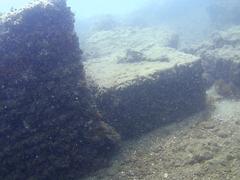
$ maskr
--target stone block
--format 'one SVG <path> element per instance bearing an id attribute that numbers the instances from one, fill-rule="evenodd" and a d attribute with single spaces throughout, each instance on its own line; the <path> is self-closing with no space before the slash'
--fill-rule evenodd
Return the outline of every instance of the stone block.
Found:
<path id="1" fill-rule="evenodd" d="M 117 52 L 101 58 L 90 59 L 84 63 L 87 78 L 90 85 L 95 92 L 98 106 L 101 111 L 111 125 L 118 130 L 123 138 L 135 137 L 147 132 L 166 123 L 179 120 L 203 109 L 205 104 L 205 84 L 202 78 L 203 71 L 200 60 L 198 57 L 180 52 L 175 49 L 167 47 L 161 47 L 156 45 L 142 51 L 137 51 L 129 50 L 121 52 Z"/>
<path id="2" fill-rule="evenodd" d="M 74 31 L 74 22 L 73 15 L 64 0 L 53 0 L 51 1 L 38 1 L 23 9 L 15 11 L 1 17 L 0 48 L 0 148 L 0 179 L 75 179 L 87 173 L 88 172 L 106 164 L 108 158 L 116 146 L 119 136 L 114 129 L 104 122 L 102 117 L 95 107 L 95 104 L 89 90 L 86 86 L 85 74 L 82 65 L 78 39 Z"/>

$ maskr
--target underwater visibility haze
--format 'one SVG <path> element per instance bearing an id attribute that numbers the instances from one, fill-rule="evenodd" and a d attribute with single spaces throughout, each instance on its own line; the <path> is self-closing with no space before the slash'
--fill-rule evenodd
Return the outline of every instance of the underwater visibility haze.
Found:
<path id="1" fill-rule="evenodd" d="M 240 0 L 115 0 L 24 0 L 10 1 L 0 0 L 0 179 L 7 180 L 158 180 L 166 179 L 173 180 L 216 180 L 223 179 L 240 180 L 240 10 Z"/>

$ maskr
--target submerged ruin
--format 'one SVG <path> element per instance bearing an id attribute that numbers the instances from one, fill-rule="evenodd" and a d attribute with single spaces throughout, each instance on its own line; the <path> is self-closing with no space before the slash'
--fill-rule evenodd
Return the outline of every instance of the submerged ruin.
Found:
<path id="1" fill-rule="evenodd" d="M 96 179 L 126 179 L 137 178 L 141 179 L 165 178 L 171 175 L 176 179 L 180 177 L 178 173 L 184 173 L 184 177 L 192 178 L 192 174 L 187 171 L 193 166 L 199 177 L 204 177 L 205 173 L 211 175 L 220 171 L 222 167 L 214 172 L 215 164 L 226 166 L 231 163 L 233 173 L 228 176 L 233 177 L 238 175 L 239 156 L 238 147 L 233 144 L 240 141 L 238 129 L 239 123 L 238 109 L 233 110 L 240 102 L 233 102 L 240 97 L 240 27 L 236 26 L 225 30 L 215 32 L 208 41 L 199 45 L 181 49 L 179 35 L 165 27 L 160 26 L 144 27 L 131 27 L 127 25 L 119 27 L 111 21 L 103 24 L 84 37 L 84 45 L 80 44 L 74 28 L 74 16 L 64 0 L 39 0 L 22 9 L 12 11 L 7 14 L 0 15 L 0 163 L 0 179 L 35 179 L 43 180 L 47 179 L 72 180 L 79 179 L 101 168 L 108 166 L 112 156 L 120 149 L 122 144 L 127 143 L 131 150 L 121 160 L 115 159 L 115 170 L 103 174 L 96 173 Z M 145 149 L 141 149 L 144 155 L 133 148 L 138 143 L 143 143 Z M 232 119 L 231 123 L 223 122 L 224 118 Z M 231 109 L 230 113 L 225 113 L 224 107 Z M 220 145 L 212 141 L 224 142 Z M 157 174 L 156 169 L 160 172 L 165 174 Z M 206 139 L 209 134 L 212 139 Z M 218 158 L 225 159 L 221 162 Z M 224 132 L 225 126 L 228 131 Z M 230 118 L 231 113 L 235 115 Z M 231 149 L 227 143 L 231 144 Z"/>
<path id="2" fill-rule="evenodd" d="M 86 70 L 86 75 L 90 85 L 95 93 L 97 104 L 109 124 L 111 124 L 121 134 L 123 138 L 137 137 L 164 124 L 171 122 L 180 120 L 204 109 L 205 105 L 205 83 L 202 77 L 203 69 L 201 65 L 201 59 L 197 56 L 181 52 L 176 49 L 178 40 L 177 36 L 173 33 L 159 28 L 127 28 L 119 29 L 98 32 L 89 37 L 87 41 L 87 45 L 84 49 L 88 56 L 84 66 Z M 90 53 L 92 49 L 95 49 L 95 54 Z M 110 41 L 116 38 L 118 42 Z"/>
<path id="3" fill-rule="evenodd" d="M 2 30 L 0 36 L 0 89 L 0 147 L 1 145 L 0 156 L 1 165 L 0 170 L 0 179 L 75 179 L 97 168 L 106 164 L 108 158 L 119 141 L 119 136 L 115 130 L 104 122 L 95 106 L 93 99 L 86 85 L 85 75 L 81 59 L 82 52 L 79 48 L 79 44 L 78 39 L 74 31 L 74 22 L 73 15 L 67 6 L 65 1 L 39 1 L 23 9 L 9 13 L 3 17 L 1 26 Z"/>

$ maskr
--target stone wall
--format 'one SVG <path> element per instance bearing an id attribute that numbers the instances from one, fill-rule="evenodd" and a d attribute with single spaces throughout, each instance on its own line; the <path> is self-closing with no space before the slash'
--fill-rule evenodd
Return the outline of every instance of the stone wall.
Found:
<path id="1" fill-rule="evenodd" d="M 120 34 L 116 31 L 106 32 L 104 37 L 110 36 L 121 40 L 116 42 L 118 49 L 111 49 L 111 52 L 106 53 L 106 47 L 112 47 L 111 39 L 107 39 L 108 42 L 99 40 L 98 33 L 93 35 L 90 39 L 90 45 L 95 42 L 94 46 L 98 49 L 99 56 L 89 56 L 87 60 L 84 64 L 87 79 L 96 95 L 97 103 L 98 107 L 106 118 L 107 122 L 113 126 L 121 135 L 125 139 L 132 137 L 137 137 L 166 123 L 180 120 L 187 116 L 191 115 L 203 109 L 205 105 L 205 83 L 202 77 L 203 70 L 201 65 L 201 61 L 199 57 L 180 52 L 173 48 L 168 47 L 169 41 L 169 33 L 161 36 L 156 36 L 150 33 L 145 36 L 142 33 L 143 31 L 150 32 L 155 31 L 150 28 L 134 32 L 134 35 L 128 34 Z M 123 35 L 127 42 L 120 43 Z M 145 37 L 142 38 L 141 34 Z"/>
<path id="2" fill-rule="evenodd" d="M 191 115 L 204 109 L 205 103 L 205 85 L 202 76 L 202 70 L 200 60 L 190 65 L 184 65 L 167 70 L 160 73 L 158 72 L 148 79 L 144 79 L 144 77 L 137 79 L 126 87 L 117 89 L 111 88 L 97 96 L 97 100 L 99 108 L 107 118 L 109 124 L 116 128 L 124 139 L 140 136 L 145 133 L 171 122 L 179 121 Z"/>
<path id="3" fill-rule="evenodd" d="M 96 168 L 104 166 L 109 156 L 119 140 L 119 135 L 108 125 L 102 121 L 102 117 L 97 110 L 88 89 L 86 87 L 85 75 L 81 61 L 81 51 L 79 48 L 78 39 L 74 31 L 74 22 L 73 15 L 64 0 L 53 1 L 42 1 L 34 3 L 23 9 L 5 15 L 1 21 L 3 29 L 0 35 L 0 139 L 0 160 L 1 164 L 0 169 L 0 179 L 45 179 L 75 179 Z"/>

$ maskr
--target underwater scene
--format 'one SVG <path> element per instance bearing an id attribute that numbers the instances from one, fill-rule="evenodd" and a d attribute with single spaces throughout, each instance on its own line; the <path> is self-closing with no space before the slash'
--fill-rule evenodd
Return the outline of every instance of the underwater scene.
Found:
<path id="1" fill-rule="evenodd" d="M 240 4 L 240 0 L 62 0 L 18 0 L 14 1 L 0 0 L 0 180 L 240 180 Z"/>

